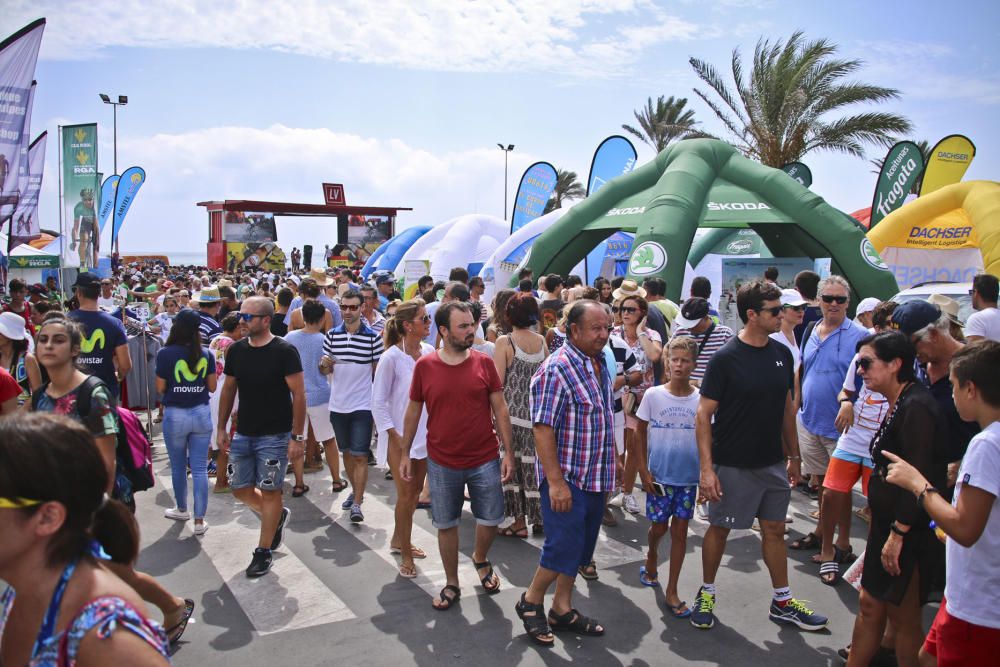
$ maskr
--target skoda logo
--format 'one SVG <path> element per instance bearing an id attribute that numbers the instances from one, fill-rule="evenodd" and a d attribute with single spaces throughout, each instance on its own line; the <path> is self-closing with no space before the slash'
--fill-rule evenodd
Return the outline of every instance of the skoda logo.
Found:
<path id="1" fill-rule="evenodd" d="M 861 255 L 867 264 L 878 270 L 889 270 L 888 266 L 883 260 L 870 241 L 866 237 L 861 241 L 860 249 Z"/>
<path id="2" fill-rule="evenodd" d="M 646 275 L 658 272 L 666 265 L 667 259 L 667 254 L 663 246 L 656 242 L 650 241 L 646 241 L 637 246 L 633 251 L 629 264 L 629 272 L 634 275 Z"/>

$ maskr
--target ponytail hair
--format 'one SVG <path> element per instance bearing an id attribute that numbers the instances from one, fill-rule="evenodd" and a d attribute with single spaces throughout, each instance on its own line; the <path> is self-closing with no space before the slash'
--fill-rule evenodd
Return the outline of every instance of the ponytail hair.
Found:
<path id="1" fill-rule="evenodd" d="M 420 298 L 415 298 L 401 302 L 397 307 L 396 313 L 387 320 L 383 333 L 383 342 L 385 348 L 397 345 L 405 336 L 405 322 L 412 321 L 421 308 L 425 306 L 425 301 Z"/>

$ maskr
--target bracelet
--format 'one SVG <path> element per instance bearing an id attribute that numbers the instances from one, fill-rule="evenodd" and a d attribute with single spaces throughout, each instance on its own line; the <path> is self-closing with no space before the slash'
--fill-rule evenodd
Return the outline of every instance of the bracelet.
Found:
<path id="1" fill-rule="evenodd" d="M 904 531 L 900 530 L 896 523 L 892 522 L 890 525 L 891 532 L 902 537 L 905 537 L 909 531 Z"/>
<path id="2" fill-rule="evenodd" d="M 786 456 L 786 460 L 791 461 L 801 461 L 801 456 Z"/>
<path id="3" fill-rule="evenodd" d="M 852 403 L 853 405 L 853 399 L 849 398 L 843 398 L 839 400 L 839 403 L 843 404 L 844 403 Z"/>
<path id="4" fill-rule="evenodd" d="M 922 505 L 925 498 L 928 493 L 934 493 L 939 494 L 940 492 L 934 487 L 928 483 L 926 483 L 924 488 L 917 497 L 918 503 Z"/>

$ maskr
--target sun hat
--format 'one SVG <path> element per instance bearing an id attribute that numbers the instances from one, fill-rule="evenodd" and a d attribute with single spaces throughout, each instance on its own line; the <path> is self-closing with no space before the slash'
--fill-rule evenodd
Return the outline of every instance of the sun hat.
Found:
<path id="1" fill-rule="evenodd" d="M 949 319 L 960 326 L 964 326 L 963 322 L 958 317 L 960 306 L 959 302 L 945 295 L 936 293 L 930 295 L 926 301 L 939 307 L 942 313 L 948 315 Z"/>
<path id="2" fill-rule="evenodd" d="M 674 323 L 675 327 L 689 329 L 698 325 L 709 313 L 709 305 L 707 300 L 701 297 L 691 297 L 682 304 L 681 311 L 675 318 Z"/>
<path id="3" fill-rule="evenodd" d="M 18 314 L 11 312 L 0 313 L 0 334 L 11 340 L 26 340 L 27 334 L 25 327 L 25 320 Z"/>
<path id="4" fill-rule="evenodd" d="M 794 289 L 787 288 L 781 290 L 780 301 L 782 307 L 786 306 L 797 307 L 807 305 L 808 301 L 804 299 L 798 291 Z"/>
<path id="5" fill-rule="evenodd" d="M 225 278 L 218 280 L 217 287 L 230 287 L 230 289 L 233 285 L 232 281 L 228 279 Z"/>
<path id="6" fill-rule="evenodd" d="M 639 286 L 637 282 L 632 280 L 624 280 L 619 288 L 615 290 L 612 294 L 613 299 L 618 300 L 636 296 L 644 298 L 646 297 L 647 293 L 645 289 Z"/>
<path id="7" fill-rule="evenodd" d="M 221 298 L 219 290 L 217 286 L 209 286 L 195 293 L 191 296 L 191 300 L 201 304 L 209 304 L 221 301 Z"/>
<path id="8" fill-rule="evenodd" d="M 321 287 L 325 287 L 330 285 L 334 282 L 332 278 L 329 277 L 324 269 L 320 268 L 310 270 L 309 277 L 316 281 L 317 285 Z"/>

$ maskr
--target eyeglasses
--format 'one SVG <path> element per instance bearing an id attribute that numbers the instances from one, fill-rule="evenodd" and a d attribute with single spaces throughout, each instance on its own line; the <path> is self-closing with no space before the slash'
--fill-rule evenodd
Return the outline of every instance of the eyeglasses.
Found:
<path id="1" fill-rule="evenodd" d="M 866 371 L 874 364 L 874 359 L 867 357 L 861 357 L 857 360 L 856 364 L 859 369 Z"/>
<path id="2" fill-rule="evenodd" d="M 251 320 L 256 317 L 264 318 L 269 316 L 267 315 L 247 313 L 238 313 L 238 317 L 240 321 L 247 322 Z"/>
<path id="3" fill-rule="evenodd" d="M 19 497 L 6 498 L 0 497 L 0 509 L 18 509 L 30 507 L 42 504 L 44 501 L 30 499 Z"/>
<path id="4" fill-rule="evenodd" d="M 834 295 L 821 295 L 822 301 L 828 304 L 832 303 L 836 303 L 842 305 L 846 303 L 848 299 L 848 296 Z"/>
<path id="5" fill-rule="evenodd" d="M 775 307 L 755 309 L 759 313 L 764 313 L 766 312 L 775 317 L 779 316 L 782 310 L 782 306 L 775 306 Z"/>
<path id="6" fill-rule="evenodd" d="M 341 304 L 340 308 L 341 308 L 342 311 L 352 311 L 359 310 L 360 308 L 360 304 L 358 305 L 347 305 Z"/>

